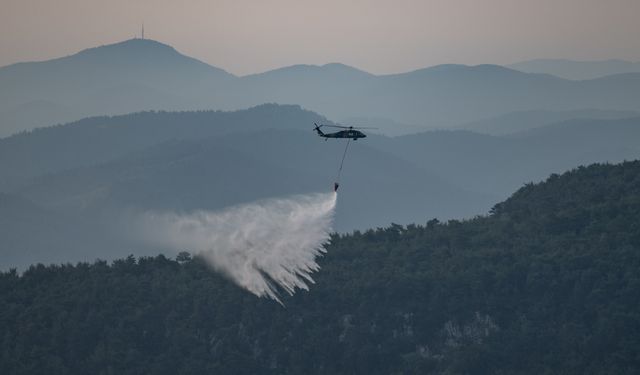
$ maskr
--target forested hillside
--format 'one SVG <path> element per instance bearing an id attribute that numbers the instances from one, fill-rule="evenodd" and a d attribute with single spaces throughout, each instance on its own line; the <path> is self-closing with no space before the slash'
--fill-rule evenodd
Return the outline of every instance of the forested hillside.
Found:
<path id="1" fill-rule="evenodd" d="M 375 373 L 524 374 L 637 374 L 640 370 L 640 182 L 640 162 L 627 162 L 617 165 L 593 165 L 550 177 L 546 182 L 526 185 L 504 202 L 496 205 L 489 216 L 465 221 L 429 222 L 425 225 L 395 226 L 334 236 L 310 291 L 283 298 L 284 306 L 252 295 L 211 271 L 202 261 L 182 253 L 176 260 L 163 256 L 58 266 L 33 266 L 21 275 L 14 271 L 0 273 L 0 374 L 200 374 L 204 373 L 327 374 Z"/>

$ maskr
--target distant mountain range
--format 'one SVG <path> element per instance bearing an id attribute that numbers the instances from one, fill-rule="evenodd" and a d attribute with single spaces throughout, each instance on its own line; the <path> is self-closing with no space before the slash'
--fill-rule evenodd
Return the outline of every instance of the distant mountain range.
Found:
<path id="1" fill-rule="evenodd" d="M 208 111 L 194 112 L 148 112 L 112 117 L 97 117 L 0 139 L 0 247 L 4 261 L 0 265 L 24 265 L 39 261 L 46 262 L 124 256 L 131 252 L 138 254 L 152 250 L 136 248 L 105 232 L 121 213 L 129 211 L 215 209 L 258 199 L 329 190 L 334 181 L 344 141 L 324 141 L 311 132 L 313 122 L 326 122 L 324 117 L 296 106 L 284 106 L 271 104 L 233 112 Z M 637 159 L 640 155 L 640 117 L 625 119 L 601 120 L 572 120 L 498 137 L 466 131 L 433 131 L 393 138 L 372 135 L 353 144 L 347 157 L 340 190 L 336 226 L 339 231 L 385 226 L 391 223 L 423 223 L 435 217 L 442 219 L 470 217 L 488 212 L 491 206 L 527 182 L 542 180 L 552 173 L 559 173 L 579 165 Z M 77 231 L 87 235 L 74 236 Z"/>
<path id="2" fill-rule="evenodd" d="M 640 72 L 640 62 L 633 62 L 615 59 L 598 61 L 581 61 L 557 59 L 535 59 L 508 65 L 509 68 L 529 73 L 537 73 L 550 74 L 559 77 L 574 80 L 586 80 L 599 78 L 610 75 L 629 73 L 636 73 Z"/>
<path id="3" fill-rule="evenodd" d="M 475 120 L 471 122 L 459 125 L 457 128 L 493 135 L 512 135 L 523 131 L 571 120 L 605 120 L 622 119 L 640 117 L 640 112 L 630 111 L 619 111 L 605 110 L 585 109 L 583 110 L 551 111 L 547 110 L 533 110 L 512 112 L 491 118 Z"/>
<path id="4" fill-rule="evenodd" d="M 144 110 L 240 109 L 264 103 L 296 104 L 325 115 L 333 120 L 364 119 L 378 124 L 382 134 L 407 133 L 407 129 L 447 128 L 483 118 L 490 118 L 516 111 L 560 111 L 577 110 L 640 111 L 640 72 L 616 75 L 585 81 L 574 81 L 543 74 L 532 74 L 494 65 L 465 66 L 461 65 L 442 65 L 401 74 L 376 76 L 342 64 L 312 65 L 297 65 L 243 77 L 237 77 L 222 70 L 181 54 L 171 47 L 151 40 L 133 39 L 120 43 L 89 49 L 71 56 L 42 62 L 20 63 L 0 68 L 0 137 L 37 127 L 76 120 L 87 116 L 121 114 Z"/>

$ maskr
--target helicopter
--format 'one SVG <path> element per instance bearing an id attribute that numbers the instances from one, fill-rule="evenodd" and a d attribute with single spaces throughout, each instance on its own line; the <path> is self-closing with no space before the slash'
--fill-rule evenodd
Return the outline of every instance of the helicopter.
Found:
<path id="1" fill-rule="evenodd" d="M 334 183 L 333 189 L 336 194 L 340 185 L 339 182 L 344 162 L 346 156 L 350 141 L 352 140 L 356 141 L 360 138 L 366 138 L 367 136 L 362 132 L 355 129 L 375 129 L 377 128 L 363 127 L 344 126 L 336 125 L 319 125 L 314 123 L 315 127 L 314 129 L 318 135 L 325 138 L 325 141 L 330 138 L 339 139 L 347 139 L 345 149 L 343 154 L 338 172 L 337 177 Z M 321 128 L 322 126 L 344 129 L 346 129 L 331 133 L 326 133 L 322 132 Z"/>
<path id="2" fill-rule="evenodd" d="M 320 136 L 325 138 L 325 141 L 330 138 L 334 138 L 353 139 L 354 141 L 358 139 L 368 137 L 364 133 L 360 131 L 354 129 L 374 129 L 376 128 L 362 127 L 345 126 L 335 125 L 318 125 L 314 123 L 315 127 L 314 129 L 318 134 Z M 324 126 L 337 128 L 346 129 L 332 133 L 326 133 L 322 132 L 320 128 Z"/>

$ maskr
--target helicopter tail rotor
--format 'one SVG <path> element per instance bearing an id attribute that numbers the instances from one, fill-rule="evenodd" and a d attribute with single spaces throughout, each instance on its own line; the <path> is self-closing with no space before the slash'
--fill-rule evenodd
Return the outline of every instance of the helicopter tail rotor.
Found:
<path id="1" fill-rule="evenodd" d="M 314 122 L 315 128 L 314 126 L 314 131 L 316 131 L 320 136 L 324 136 L 324 134 L 320 129 L 320 128 L 325 125 L 318 125 L 315 123 Z"/>

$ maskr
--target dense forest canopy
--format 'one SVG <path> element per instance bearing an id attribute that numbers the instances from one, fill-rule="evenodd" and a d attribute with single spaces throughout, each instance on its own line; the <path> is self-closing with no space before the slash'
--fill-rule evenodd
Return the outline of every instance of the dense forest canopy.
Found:
<path id="1" fill-rule="evenodd" d="M 322 374 L 333 373 L 566 374 L 637 374 L 640 368 L 640 161 L 611 165 L 592 165 L 551 177 L 543 183 L 525 185 L 506 201 L 495 206 L 490 215 L 465 221 L 430 221 L 423 225 L 399 225 L 334 236 L 310 290 L 282 298 L 285 306 L 251 295 L 209 269 L 203 262 L 184 253 L 174 259 L 163 256 L 120 259 L 112 263 L 101 261 L 71 265 L 34 265 L 21 275 L 14 270 L 0 274 L 0 374 L 198 374 L 207 373 Z"/>

